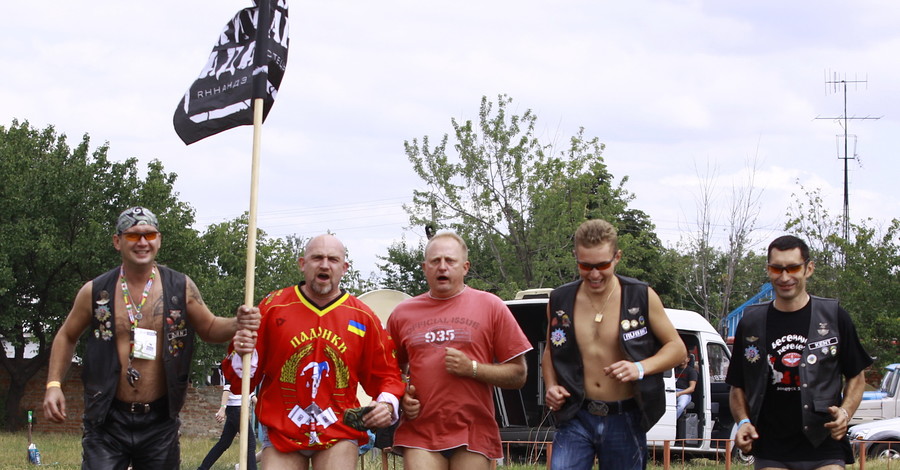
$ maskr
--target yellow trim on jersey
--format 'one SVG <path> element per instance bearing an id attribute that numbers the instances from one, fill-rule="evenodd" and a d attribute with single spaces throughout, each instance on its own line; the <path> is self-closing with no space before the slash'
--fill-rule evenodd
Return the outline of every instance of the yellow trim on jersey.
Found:
<path id="1" fill-rule="evenodd" d="M 309 302 L 301 292 L 298 284 L 294 288 L 296 294 L 300 301 L 308 308 L 320 317 L 325 315 L 339 306 L 349 298 L 350 294 L 344 291 L 344 294 L 333 301 L 326 307 L 322 309 Z"/>

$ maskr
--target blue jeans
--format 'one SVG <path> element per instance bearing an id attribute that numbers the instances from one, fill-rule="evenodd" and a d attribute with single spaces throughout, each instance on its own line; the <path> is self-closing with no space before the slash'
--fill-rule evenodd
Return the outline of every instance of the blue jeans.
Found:
<path id="1" fill-rule="evenodd" d="M 677 397 L 676 402 L 676 418 L 679 418 L 684 412 L 688 406 L 691 402 L 692 398 L 691 394 L 685 394 Z M 683 389 L 676 389 L 676 392 L 680 392 Z"/>
<path id="2" fill-rule="evenodd" d="M 646 469 L 648 455 L 647 451 L 646 436 L 640 425 L 640 411 L 636 410 L 602 417 L 593 415 L 583 409 L 578 411 L 577 415 L 557 429 L 553 443 L 551 469 L 558 470 L 591 470 L 596 455 L 599 461 L 599 468 L 605 470 L 633 469 L 640 470 Z"/>

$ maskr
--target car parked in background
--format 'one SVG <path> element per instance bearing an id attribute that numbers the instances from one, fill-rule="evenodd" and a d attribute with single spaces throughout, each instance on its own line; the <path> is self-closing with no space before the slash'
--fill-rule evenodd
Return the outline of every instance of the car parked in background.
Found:
<path id="1" fill-rule="evenodd" d="M 849 428 L 848 434 L 855 452 L 858 456 L 864 442 L 866 458 L 877 458 L 900 459 L 900 418 L 892 418 L 855 425 Z"/>
<path id="2" fill-rule="evenodd" d="M 883 378 L 878 390 L 864 392 L 862 401 L 851 419 L 851 424 L 858 424 L 900 417 L 900 362 L 886 366 L 883 372 Z"/>

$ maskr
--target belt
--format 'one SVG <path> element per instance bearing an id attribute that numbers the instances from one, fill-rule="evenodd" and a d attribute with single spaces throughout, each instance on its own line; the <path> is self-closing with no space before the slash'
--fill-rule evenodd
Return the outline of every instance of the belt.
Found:
<path id="1" fill-rule="evenodd" d="M 617 401 L 584 400 L 582 408 L 588 411 L 591 415 L 602 416 L 621 414 L 638 409 L 637 401 L 633 398 Z"/>
<path id="2" fill-rule="evenodd" d="M 164 396 L 150 403 L 124 402 L 114 398 L 111 405 L 116 409 L 126 412 L 136 414 L 146 414 L 152 412 L 164 411 L 168 405 L 168 401 L 167 396 Z"/>

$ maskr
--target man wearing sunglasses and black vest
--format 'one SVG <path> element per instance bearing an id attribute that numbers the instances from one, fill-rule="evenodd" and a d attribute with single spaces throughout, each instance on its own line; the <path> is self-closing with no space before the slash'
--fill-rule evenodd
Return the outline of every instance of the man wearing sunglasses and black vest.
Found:
<path id="1" fill-rule="evenodd" d="M 618 248 L 616 229 L 606 221 L 595 219 L 584 222 L 576 231 L 574 253 L 580 280 L 555 288 L 548 304 L 548 339 L 542 362 L 547 404 L 555 414 L 557 429 L 553 444 L 551 468 L 561 470 L 587 470 L 592 468 L 595 457 L 599 458 L 600 468 L 645 469 L 647 464 L 646 433 L 665 412 L 665 395 L 662 373 L 680 364 L 685 352 L 683 341 L 670 321 L 658 296 L 645 282 L 615 274 L 615 268 L 623 254 Z"/>
<path id="2" fill-rule="evenodd" d="M 747 307 L 736 330 L 732 358 L 725 382 L 731 385 L 730 407 L 737 426 L 735 442 L 741 451 L 754 455 L 755 469 L 842 469 L 854 460 L 846 433 L 849 421 L 860 403 L 865 384 L 863 372 L 873 361 L 862 347 L 849 314 L 835 300 L 808 295 L 805 284 L 815 270 L 805 241 L 788 234 L 776 239 L 768 247 L 767 272 L 775 293 L 774 301 Z"/>
<path id="3" fill-rule="evenodd" d="M 224 343 L 235 338 L 235 348 L 242 353 L 252 353 L 260 320 L 258 308 L 240 307 L 235 318 L 215 317 L 203 301 L 195 283 L 188 277 L 155 262 L 162 238 L 157 217 L 145 207 L 131 207 L 119 216 L 111 242 L 122 258 L 121 265 L 84 284 L 77 294 L 71 311 L 55 337 L 52 347 L 43 408 L 48 420 L 59 423 L 67 419 L 66 400 L 61 388 L 80 336 L 86 331 L 82 374 L 85 402 L 83 420 L 83 469 L 175 469 L 180 468 L 179 429 L 179 412 L 184 403 L 189 379 L 195 334 L 205 341 Z"/>

